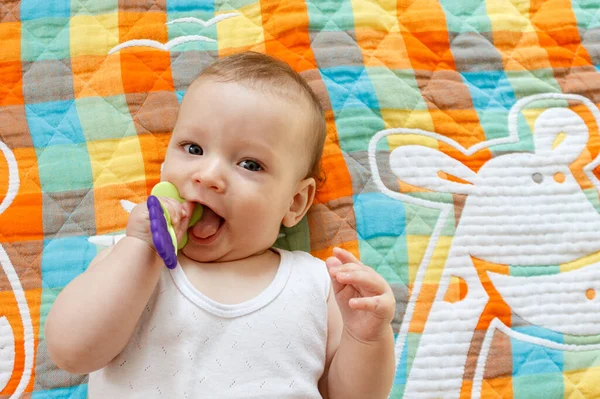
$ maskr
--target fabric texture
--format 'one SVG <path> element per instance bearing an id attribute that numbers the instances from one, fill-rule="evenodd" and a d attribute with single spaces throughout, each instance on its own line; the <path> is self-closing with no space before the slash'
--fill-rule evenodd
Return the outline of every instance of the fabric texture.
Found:
<path id="1" fill-rule="evenodd" d="M 320 398 L 317 384 L 324 370 L 327 333 L 327 300 L 331 284 L 326 267 L 322 261 L 304 252 L 279 250 L 282 262 L 272 283 L 257 297 L 236 305 L 219 304 L 195 289 L 180 267 L 170 271 L 165 268 L 130 342 L 121 353 L 105 368 L 91 374 L 89 378 L 89 395 L 90 399 L 109 398 L 145 398 L 156 397 L 179 398 Z"/>
<path id="2" fill-rule="evenodd" d="M 88 378 L 59 371 L 51 362 L 43 335 L 46 316 L 60 290 L 87 267 L 102 245 L 108 245 L 122 235 L 131 205 L 144 201 L 159 178 L 160 167 L 183 93 L 197 73 L 215 58 L 245 50 L 256 50 L 285 60 L 313 86 L 325 108 L 328 129 L 322 164 L 327 177 L 307 218 L 277 241 L 277 247 L 304 250 L 324 260 L 335 246 L 343 246 L 379 272 L 391 285 L 398 303 L 395 318 L 397 368 L 392 398 L 600 398 L 599 218 L 600 88 L 600 4 L 591 0 L 98 0 L 3 0 L 0 11 L 0 398 L 85 398 Z"/>

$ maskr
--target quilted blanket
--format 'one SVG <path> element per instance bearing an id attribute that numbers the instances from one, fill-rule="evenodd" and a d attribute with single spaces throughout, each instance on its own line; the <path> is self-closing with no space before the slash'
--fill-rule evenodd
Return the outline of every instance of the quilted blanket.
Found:
<path id="1" fill-rule="evenodd" d="M 324 259 L 336 244 L 353 252 L 387 279 L 398 299 L 395 321 L 397 369 L 392 398 L 600 398 L 600 156 L 600 4 L 593 0 L 259 0 L 1 0 L 0 17 L 0 398 L 86 398 L 86 376 L 69 375 L 52 365 L 44 338 L 44 320 L 60 289 L 85 269 L 101 247 L 112 243 L 122 234 L 131 205 L 143 201 L 159 178 L 159 170 L 181 98 L 194 76 L 213 59 L 247 49 L 262 52 L 284 59 L 310 82 L 325 106 L 329 132 L 322 161 L 328 178 L 307 218 L 298 227 L 285 232 L 277 245 L 308 251 Z"/>

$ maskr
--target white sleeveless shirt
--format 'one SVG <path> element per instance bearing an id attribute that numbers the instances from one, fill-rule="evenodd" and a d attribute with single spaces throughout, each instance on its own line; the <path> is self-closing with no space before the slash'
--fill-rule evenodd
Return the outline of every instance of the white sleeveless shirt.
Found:
<path id="1" fill-rule="evenodd" d="M 228 305 L 215 302 L 194 288 L 179 265 L 174 271 L 165 268 L 132 337 L 123 351 L 104 368 L 90 374 L 88 389 L 90 399 L 111 398 L 301 398 L 321 398 L 317 385 L 324 370 L 327 338 L 327 300 L 330 288 L 330 279 L 324 262 L 304 252 L 277 250 L 281 257 L 279 268 L 271 284 L 258 296 L 241 304 Z"/>

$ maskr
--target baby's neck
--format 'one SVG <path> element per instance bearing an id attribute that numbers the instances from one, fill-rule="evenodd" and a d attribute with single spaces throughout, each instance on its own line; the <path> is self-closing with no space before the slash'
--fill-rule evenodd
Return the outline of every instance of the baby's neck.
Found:
<path id="1" fill-rule="evenodd" d="M 276 275 L 280 261 L 280 255 L 272 250 L 267 250 L 261 253 L 243 259 L 221 262 L 200 263 L 188 258 L 183 255 L 179 257 L 180 264 L 189 281 L 198 291 L 217 302 L 225 304 L 237 304 L 254 298 L 267 288 Z"/>

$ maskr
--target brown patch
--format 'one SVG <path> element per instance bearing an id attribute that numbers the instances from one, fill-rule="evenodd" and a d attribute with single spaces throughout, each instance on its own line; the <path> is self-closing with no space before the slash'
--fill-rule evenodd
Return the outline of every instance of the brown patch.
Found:
<path id="1" fill-rule="evenodd" d="M 321 105 L 325 111 L 332 109 L 328 91 L 322 79 L 319 71 L 315 69 L 311 70 L 307 70 L 300 73 L 300 74 L 307 82 L 318 98 Z"/>
<path id="2" fill-rule="evenodd" d="M 141 93 L 130 93 L 126 94 L 126 99 L 136 130 L 138 134 L 149 133 L 171 133 L 175 125 L 179 104 L 176 96 L 174 92 L 164 91 Z"/>
<path id="3" fill-rule="evenodd" d="M 33 144 L 28 126 L 24 105 L 11 105 L 9 106 L 0 107 L 0 140 L 4 142 L 9 148 L 29 148 L 33 147 Z"/>
<path id="4" fill-rule="evenodd" d="M 554 75 L 563 92 L 570 94 L 579 94 L 589 99 L 595 103 L 600 103 L 600 76 L 593 66 L 578 66 L 580 67 L 566 68 L 554 68 Z"/>
<path id="5" fill-rule="evenodd" d="M 356 223 L 355 215 L 353 209 L 353 202 L 351 197 L 343 197 L 341 198 L 332 200 L 324 204 L 314 204 L 308 214 L 308 220 L 311 236 L 311 251 L 323 249 L 330 246 L 338 245 L 357 240 Z"/>
<path id="6" fill-rule="evenodd" d="M 20 21 L 20 0 L 2 0 L 0 3 L 0 23 L 5 22 L 15 22 Z"/>
<path id="7" fill-rule="evenodd" d="M 39 289 L 42 283 L 41 276 L 41 263 L 43 248 L 43 241 L 20 241 L 11 243 L 4 243 L 3 246 L 20 280 L 23 290 L 28 290 Z M 0 275 L 0 292 L 13 290 L 8 280 L 4 271 Z"/>
<path id="8" fill-rule="evenodd" d="M 473 108 L 470 92 L 464 83 L 459 73 L 455 71 L 445 70 L 433 71 L 419 70 L 415 72 L 415 77 L 419 88 L 430 109 L 434 109 L 447 110 L 451 109 L 456 110 L 465 110 Z"/>
<path id="9" fill-rule="evenodd" d="M 455 217 L 455 225 L 458 226 L 462 212 L 466 203 L 467 195 L 463 194 L 453 194 L 454 213 Z"/>
<path id="10" fill-rule="evenodd" d="M 510 337 L 497 330 L 494 334 L 487 359 L 489 359 L 485 366 L 484 375 L 484 379 L 491 379 L 501 377 L 506 377 L 511 376 L 513 372 L 512 365 L 512 351 Z"/>
<path id="11" fill-rule="evenodd" d="M 142 12 L 151 11 L 166 12 L 166 0 L 119 0 L 119 11 L 127 11 Z"/>

